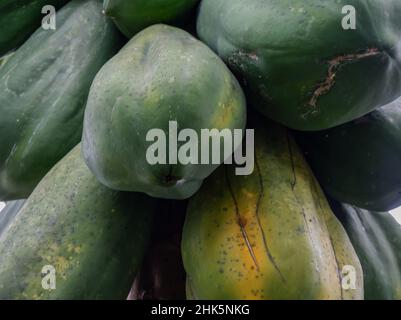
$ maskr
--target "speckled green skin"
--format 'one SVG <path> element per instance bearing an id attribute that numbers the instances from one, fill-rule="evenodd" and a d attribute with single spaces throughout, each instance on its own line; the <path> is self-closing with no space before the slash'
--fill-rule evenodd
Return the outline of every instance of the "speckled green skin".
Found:
<path id="1" fill-rule="evenodd" d="M 162 129 L 168 138 L 169 121 L 177 121 L 179 130 L 191 127 L 201 138 L 201 129 L 243 129 L 246 121 L 246 105 L 243 93 L 237 81 L 221 60 L 206 46 L 184 31 L 164 25 L 156 25 L 146 29 L 133 38 L 129 43 L 100 70 L 92 84 L 85 112 L 83 142 L 83 150 L 87 164 L 99 181 L 113 189 L 144 192 L 154 197 L 180 199 L 190 197 L 198 190 L 203 180 L 213 172 L 218 165 L 174 164 L 162 164 L 150 165 L 146 158 L 147 149 L 155 142 L 146 142 L 146 136 L 150 129 Z M 220 144 L 221 150 L 223 146 L 222 140 Z"/>
<path id="2" fill-rule="evenodd" d="M 182 240 L 182 252 L 184 265 L 190 281 L 187 286 L 189 298 L 212 299 L 363 299 L 363 275 L 359 260 L 344 230 L 332 212 L 321 190 L 293 140 L 284 129 L 272 123 L 264 123 L 249 127 L 255 129 L 256 168 L 251 176 L 235 176 L 234 167 L 221 167 L 207 180 L 198 193 L 190 200 Z M 342 280 L 340 273 L 345 265 L 354 266 L 356 273 L 356 290 L 345 290 L 341 285 Z"/>
<path id="3" fill-rule="evenodd" d="M 12 222 L 14 218 L 20 210 L 25 202 L 25 200 L 18 200 L 14 201 L 6 202 L 6 206 L 0 211 L 0 238 L 2 233 L 6 230 L 7 226 Z"/>
<path id="4" fill-rule="evenodd" d="M 90 85 L 96 73 L 101 67 L 116 51 L 120 45 L 119 31 L 101 14 L 102 4 L 98 0 L 76 0 L 70 2 L 57 13 L 57 31 L 38 29 L 27 42 L 10 57 L 0 70 L 0 200 L 8 200 L 26 198 L 45 174 L 68 152 L 81 140 L 84 108 Z"/>
<path id="5" fill-rule="evenodd" d="M 377 211 L 384 211 L 391 210 L 401 205 L 401 171 L 397 169 L 401 167 L 401 98 L 375 111 L 370 114 L 355 121 L 329 130 L 311 133 L 298 133 L 297 137 L 311 166 L 325 191 L 337 200 L 370 210 Z"/>
<path id="6" fill-rule="evenodd" d="M 345 123 L 360 117 L 380 106 L 388 103 L 401 95 L 401 1 L 397 0 L 380 1 L 374 0 L 341 0 L 335 1 L 315 0 L 202 0 L 197 25 L 199 37 L 219 54 L 243 81 L 245 90 L 250 98 L 249 102 L 265 115 L 292 128 L 300 130 L 321 130 Z M 377 50 L 377 54 L 361 58 L 352 58 L 341 62 L 334 69 L 331 89 L 321 93 L 315 103 L 311 103 L 315 92 L 329 77 L 329 61 L 342 56 L 366 53 L 370 49 Z M 343 30 L 342 25 L 342 8 L 346 5 L 353 5 L 357 15 L 356 30 Z"/>
<path id="7" fill-rule="evenodd" d="M 333 210 L 344 226 L 357 253 L 363 268 L 364 276 L 365 299 L 370 300 L 401 300 L 401 226 L 389 212 L 372 212 L 345 204 L 338 203 L 333 201 L 332 206 Z"/>
<path id="8" fill-rule="evenodd" d="M 129 38 L 130 38 L 140 31 L 151 25 L 159 23 L 175 23 L 185 18 L 192 10 L 198 2 L 200 0 L 116 0 L 104 0 L 104 8 L 105 14 L 113 18 L 114 21 L 121 31 Z"/>
<path id="9" fill-rule="evenodd" d="M 150 197 L 135 193 L 122 193 L 110 190 L 99 184 L 86 166 L 81 156 L 81 149 L 78 145 L 50 171 L 37 187 L 6 231 L 0 237 L 0 299 L 125 299 L 141 262 L 145 246 L 148 240 L 155 203 Z M 56 270 L 56 290 L 44 290 L 41 285 L 42 278 L 41 271 L 44 265 L 53 265 Z"/>
<path id="10" fill-rule="evenodd" d="M 186 299 L 189 300 L 198 300 L 198 299 L 195 295 L 190 279 L 187 276 L 186 283 Z"/>
<path id="11" fill-rule="evenodd" d="M 69 1 L 65 0 L 0 0 L 0 56 L 17 47 L 31 34 L 39 27 L 42 20 L 45 15 L 41 12 L 43 7 L 46 5 L 53 5 L 56 9 Z"/>

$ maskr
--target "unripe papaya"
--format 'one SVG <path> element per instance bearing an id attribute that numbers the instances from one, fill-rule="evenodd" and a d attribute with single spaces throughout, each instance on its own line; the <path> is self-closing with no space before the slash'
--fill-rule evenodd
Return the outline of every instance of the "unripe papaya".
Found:
<path id="1" fill-rule="evenodd" d="M 401 170 L 397 170 L 401 167 L 401 97 L 391 103 L 378 109 L 359 119 L 331 129 L 317 132 L 296 132 L 296 139 L 305 155 L 307 160 L 325 192 L 338 201 L 373 211 L 387 211 L 401 206 Z"/>
<path id="2" fill-rule="evenodd" d="M 343 225 L 347 232 L 359 258 L 363 269 L 364 279 L 365 299 L 370 300 L 401 300 L 401 226 L 389 212 L 378 212 L 370 211 L 346 204 L 334 201 L 330 201 L 332 209 Z"/>
<path id="3" fill-rule="evenodd" d="M 224 159 L 220 158 L 219 162 L 199 161 L 200 156 L 189 160 L 185 163 L 170 156 L 170 151 L 177 151 L 177 147 L 190 144 L 194 141 L 177 141 L 175 146 L 166 141 L 174 138 L 169 125 L 174 122 L 179 130 L 191 130 L 197 137 L 201 137 L 204 129 L 221 131 L 226 130 L 244 129 L 246 120 L 246 102 L 241 88 L 233 75 L 217 55 L 212 52 L 208 47 L 183 30 L 165 25 L 155 25 L 144 30 L 138 34 L 115 56 L 103 66 L 96 76 L 90 91 L 84 118 L 83 151 L 88 166 L 101 183 L 115 190 L 143 192 L 155 197 L 174 199 L 181 199 L 190 197 L 199 189 L 204 179 L 211 174 Z M 154 149 L 165 160 L 151 162 L 147 155 Z M 152 136 L 155 131 L 164 135 L 165 144 L 160 137 Z M 217 141 L 217 147 L 225 150 L 223 141 Z M 240 141 L 231 148 L 236 150 Z M 162 148 L 154 147 L 157 142 Z M 201 141 L 195 148 L 203 145 Z"/>
<path id="4" fill-rule="evenodd" d="M 68 0 L 2 0 L 0 3 L 0 27 L 1 31 L 0 36 L 0 56 L 15 48 L 24 42 L 29 35 L 35 31 L 40 25 L 41 20 L 47 15 L 48 16 L 50 12 L 46 10 L 46 6 L 51 6 L 58 8 L 68 2 Z"/>
<path id="5" fill-rule="evenodd" d="M 143 29 L 149 26 L 159 23 L 181 23 L 185 21 L 187 17 L 193 10 L 199 0 L 115 0 L 104 0 L 104 11 L 106 15 L 112 18 L 123 34 L 130 38 Z"/>
<path id="6" fill-rule="evenodd" d="M 199 192 L 190 201 L 183 233 L 182 250 L 184 265 L 189 278 L 187 288 L 191 298 L 207 299 L 363 299 L 363 277 L 360 263 L 345 231 L 332 212 L 325 197 L 293 139 L 285 128 L 272 123 L 263 124 L 257 123 L 255 127 L 255 171 L 249 176 L 235 176 L 233 166 L 222 166 L 207 180 Z"/>
<path id="7" fill-rule="evenodd" d="M 141 263 L 151 230 L 153 214 L 157 208 L 155 200 L 143 194 L 118 192 L 107 188 L 99 183 L 86 166 L 82 158 L 79 144 L 50 170 L 27 200 L 16 216 L 0 234 L 0 299 L 79 299 L 125 299 Z"/>
<path id="8" fill-rule="evenodd" d="M 4 65 L 0 60 L 0 200 L 6 201 L 27 198 L 46 173 L 74 147 L 81 139 L 85 104 L 93 78 L 105 62 L 112 57 L 121 46 L 121 36 L 113 23 L 101 13 L 102 5 L 99 0 L 72 0 L 56 13 L 56 30 L 47 30 L 40 28 L 17 50 L 11 55 L 4 57 Z M 21 10 L 40 10 L 39 3 L 52 4 L 45 1 L 29 1 L 30 5 L 21 3 L 26 1 L 12 1 L 17 3 Z M 0 28 L 3 33 L 3 25 L 0 12 Z M 19 20 L 25 17 L 21 15 Z"/>
<path id="9" fill-rule="evenodd" d="M 250 103 L 261 112 L 274 120 L 294 129 L 309 131 L 327 129 L 354 120 L 391 101 L 401 95 L 401 0 L 341 0 L 335 1 L 311 0 L 203 0 L 200 5 L 197 28 L 200 39 L 209 45 L 227 64 L 243 82 Z"/>

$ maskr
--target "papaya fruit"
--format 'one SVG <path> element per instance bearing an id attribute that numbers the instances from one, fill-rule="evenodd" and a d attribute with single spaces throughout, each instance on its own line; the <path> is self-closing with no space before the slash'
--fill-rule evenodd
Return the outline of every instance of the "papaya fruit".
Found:
<path id="1" fill-rule="evenodd" d="M 81 148 L 79 144 L 50 170 L 27 200 L 22 209 L 0 236 L 0 299 L 126 299 L 143 257 L 150 233 L 152 218 L 156 207 L 155 200 L 142 194 L 134 193 L 122 193 L 108 189 L 99 183 L 86 166 L 81 155 Z M 53 268 L 54 286 L 49 278 L 50 267 Z M 43 275 L 43 268 L 49 268 Z"/>
<path id="2" fill-rule="evenodd" d="M 10 52 L 6 54 L 1 57 L 0 58 L 0 68 L 5 64 L 8 59 L 12 56 L 14 52 Z"/>
<path id="3" fill-rule="evenodd" d="M 192 285 L 188 277 L 187 276 L 186 283 L 186 299 L 189 300 L 199 300 L 195 295 L 194 291 L 192 287 Z"/>
<path id="4" fill-rule="evenodd" d="M 143 192 L 155 197 L 173 199 L 184 199 L 193 195 L 199 188 L 204 178 L 208 176 L 225 160 L 221 156 L 215 161 L 202 161 L 191 153 L 187 162 L 172 158 L 170 153 L 179 152 L 186 147 L 197 150 L 202 143 L 195 144 L 195 139 L 177 141 L 174 131 L 174 125 L 181 130 L 192 129 L 198 137 L 202 136 L 203 129 L 231 130 L 244 129 L 246 120 L 246 102 L 241 88 L 236 79 L 222 61 L 205 45 L 186 32 L 177 28 L 164 25 L 155 25 L 144 30 L 135 36 L 121 51 L 102 67 L 93 81 L 85 110 L 83 140 L 83 152 L 88 166 L 100 182 L 113 189 L 127 191 Z M 216 144 L 221 150 L 220 155 L 225 154 L 223 140 Z M 233 142 L 233 151 L 242 142 Z M 153 137 L 154 129 L 158 133 Z M 210 158 L 215 155 L 210 152 Z"/>
<path id="5" fill-rule="evenodd" d="M 102 3 L 96 0 L 73 0 L 57 12 L 57 30 L 38 29 L 7 61 L 0 70 L 0 201 L 26 198 L 45 174 L 81 140 L 84 109 L 91 82 L 99 69 L 120 47 L 121 41 L 118 30 L 102 14 Z"/>
<path id="6" fill-rule="evenodd" d="M 177 23 L 181 24 L 185 22 L 186 18 L 191 15 L 195 6 L 199 0 L 132 0 L 128 1 L 124 0 L 104 0 L 104 11 L 107 16 L 111 17 L 123 34 L 130 38 L 140 31 L 152 25 L 160 23 L 176 24 Z"/>
<path id="7" fill-rule="evenodd" d="M 401 168 L 401 97 L 395 101 L 359 119 L 335 128 L 318 132 L 297 132 L 297 139 L 323 188 L 329 195 L 338 201 L 351 204 L 364 209 L 375 211 L 386 211 L 391 210 L 401 205 L 401 171 L 394 168 Z"/>
<path id="8" fill-rule="evenodd" d="M 233 166 L 221 166 L 211 177 L 207 179 L 199 192 L 190 200 L 183 232 L 182 251 L 184 266 L 188 276 L 187 291 L 189 298 L 208 299 L 255 299 L 259 300 L 292 299 L 363 299 L 363 275 L 359 260 L 344 229 L 332 212 L 323 193 L 288 130 L 276 124 L 259 121 L 249 124 L 255 131 L 255 170 L 250 176 L 236 176 Z"/>
<path id="9" fill-rule="evenodd" d="M 242 82 L 250 104 L 266 116 L 291 128 L 304 131 L 311 131 L 327 129 L 356 119 L 390 102 L 401 95 L 401 10 L 401 2 L 397 0 L 380 1 L 372 0 L 351 0 L 327 1 L 305 0 L 203 0 L 200 5 L 197 28 L 200 39 L 209 45 L 227 64 Z"/>
<path id="10" fill-rule="evenodd" d="M 4 208 L 0 210 L 0 238 L 4 231 L 10 223 L 15 217 L 22 207 L 25 201 L 26 200 L 18 200 L 14 201 L 10 201 L 6 203 Z"/>
<path id="11" fill-rule="evenodd" d="M 340 220 L 346 230 L 360 260 L 362 266 L 364 277 L 365 299 L 370 300 L 401 300 L 401 226 L 389 212 L 375 212 L 366 210 L 350 205 L 331 201 L 332 208 L 336 215 Z"/>
<path id="12" fill-rule="evenodd" d="M 24 42 L 40 25 L 40 22 L 47 12 L 42 13 L 42 9 L 44 6 L 51 5 L 57 9 L 69 1 L 67 0 L 0 0 L 0 27 L 1 31 L 0 36 L 0 56 L 14 49 Z"/>

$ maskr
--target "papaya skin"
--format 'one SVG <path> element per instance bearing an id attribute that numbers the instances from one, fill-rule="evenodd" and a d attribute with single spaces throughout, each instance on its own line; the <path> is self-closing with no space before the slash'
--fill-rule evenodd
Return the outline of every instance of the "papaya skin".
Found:
<path id="1" fill-rule="evenodd" d="M 393 100 L 401 95 L 401 10 L 401 2 L 397 0 L 378 1 L 374 0 L 342 0 L 336 1 L 314 0 L 203 0 L 200 5 L 197 23 L 197 29 L 200 39 L 209 45 L 228 65 L 242 83 L 248 98 L 248 102 L 264 115 L 293 129 L 305 131 L 314 131 L 326 129 L 354 120 Z M 342 13 L 346 5 L 354 6 L 356 13 L 356 29 L 343 30 L 343 19 L 347 20 L 347 15 Z"/>
<path id="2" fill-rule="evenodd" d="M 364 274 L 364 278 L 365 300 L 401 300 L 401 226 L 390 212 L 378 212 L 366 210 L 330 199 L 330 204 L 334 212 L 341 222 L 346 230 L 360 260 Z"/>
<path id="3" fill-rule="evenodd" d="M 184 265 L 190 280 L 187 287 L 192 296 L 202 299 L 342 299 L 363 299 L 363 288 L 362 271 L 359 261 L 343 228 L 331 211 L 322 192 L 305 161 L 287 130 L 273 123 L 263 124 L 258 123 L 255 134 L 256 166 L 254 173 L 249 176 L 235 176 L 233 166 L 221 167 L 209 178 L 196 196 L 190 201 L 183 233 L 182 250 Z M 356 271 L 356 290 L 343 290 L 341 272 L 345 265 L 352 265 Z"/>
<path id="4" fill-rule="evenodd" d="M 86 166 L 82 158 L 80 145 L 78 145 L 47 174 L 27 200 L 21 210 L 0 235 L 0 299 L 66 300 L 107 299 L 125 299 L 141 263 L 150 234 L 153 215 L 156 209 L 155 199 L 136 193 L 127 193 L 110 190 L 99 183 Z M 56 288 L 52 290 L 43 289 L 41 270 L 46 265 L 54 266 L 56 273 Z"/>
<path id="5" fill-rule="evenodd" d="M 46 173 L 74 147 L 81 141 L 85 105 L 91 83 L 102 65 L 115 54 L 122 45 L 120 33 L 111 21 L 101 14 L 102 6 L 98 0 L 72 0 L 57 12 L 57 30 L 45 30 L 41 27 L 17 50 L 4 57 L 4 64 L 0 62 L 0 200 L 4 201 L 27 198 Z M 43 1 L 34 1 L 36 5 Z"/>
<path id="6" fill-rule="evenodd" d="M 135 34 L 149 26 L 160 23 L 178 24 L 180 25 L 186 21 L 191 15 L 195 6 L 200 0 L 124 0 L 104 0 L 104 11 L 107 16 L 111 17 L 123 34 L 129 38 L 133 37 Z"/>
<path id="7" fill-rule="evenodd" d="M 88 166 L 101 183 L 115 190 L 143 192 L 155 197 L 173 199 L 184 199 L 193 195 L 200 187 L 204 178 L 210 175 L 218 166 L 217 164 L 170 164 L 168 158 L 166 164 L 150 164 L 147 159 L 148 150 L 155 142 L 146 140 L 147 134 L 153 129 L 162 130 L 169 138 L 169 121 L 176 121 L 179 129 L 194 129 L 200 138 L 202 129 L 244 129 L 246 120 L 246 102 L 241 88 L 235 78 L 218 56 L 202 43 L 183 30 L 165 25 L 155 25 L 144 30 L 137 35 L 99 71 L 92 85 L 89 95 L 84 118 L 83 151 Z M 222 141 L 219 146 L 223 149 Z"/>
<path id="8" fill-rule="evenodd" d="M 335 128 L 317 132 L 295 132 L 296 138 L 304 153 L 306 158 L 325 192 L 338 201 L 373 211 L 388 211 L 401 206 L 401 171 L 396 168 L 401 168 L 401 97 L 391 103 L 378 109 L 367 115 L 354 121 Z"/>
<path id="9" fill-rule="evenodd" d="M 14 49 L 23 43 L 36 29 L 40 27 L 40 24 L 44 16 L 42 13 L 42 8 L 46 5 L 51 5 L 58 8 L 68 2 L 68 0 L 2 0 L 0 4 L 0 27 L 1 31 L 0 36 L 0 56 Z"/>

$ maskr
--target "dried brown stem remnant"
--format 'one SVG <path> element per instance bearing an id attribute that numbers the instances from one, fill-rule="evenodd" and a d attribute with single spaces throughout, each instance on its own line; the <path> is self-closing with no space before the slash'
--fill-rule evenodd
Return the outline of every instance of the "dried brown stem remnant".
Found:
<path id="1" fill-rule="evenodd" d="M 369 57 L 375 56 L 380 54 L 380 51 L 376 48 L 368 48 L 365 53 L 355 54 L 351 54 L 339 56 L 327 62 L 329 66 L 327 76 L 325 80 L 319 84 L 318 88 L 314 92 L 309 102 L 309 105 L 316 108 L 319 98 L 324 95 L 327 94 L 334 85 L 336 80 L 336 75 L 338 71 L 342 64 L 349 62 L 355 62 L 355 61 Z"/>

